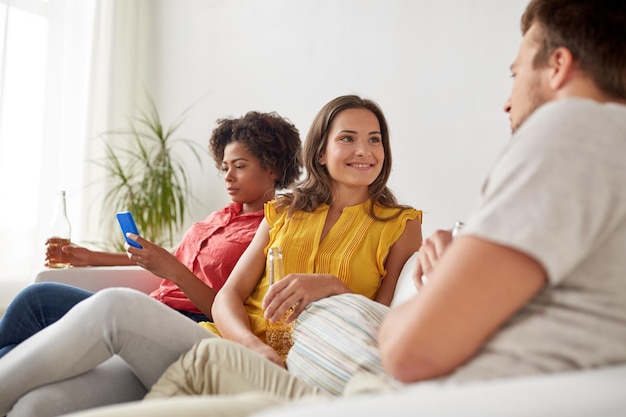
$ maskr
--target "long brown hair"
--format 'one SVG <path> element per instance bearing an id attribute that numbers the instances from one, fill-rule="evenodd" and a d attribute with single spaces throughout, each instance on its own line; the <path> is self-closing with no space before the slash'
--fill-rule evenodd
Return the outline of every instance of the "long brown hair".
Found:
<path id="1" fill-rule="evenodd" d="M 377 220 L 390 220 L 400 215 L 400 210 L 389 218 L 380 218 L 375 214 L 375 205 L 392 208 L 405 209 L 409 206 L 400 205 L 391 191 L 386 185 L 391 172 L 392 162 L 388 126 L 383 112 L 375 102 L 355 95 L 348 95 L 335 98 L 325 105 L 318 113 L 314 119 L 306 138 L 303 153 L 303 160 L 306 173 L 305 177 L 292 191 L 279 197 L 277 203 L 277 208 L 289 207 L 289 215 L 293 215 L 297 211 L 312 212 L 323 204 L 331 205 L 333 201 L 332 188 L 332 179 L 327 169 L 318 163 L 327 146 L 329 131 L 336 117 L 343 111 L 349 109 L 365 109 L 371 111 L 379 121 L 382 144 L 385 152 L 385 157 L 380 174 L 368 187 L 368 194 L 371 201 L 370 215 Z"/>

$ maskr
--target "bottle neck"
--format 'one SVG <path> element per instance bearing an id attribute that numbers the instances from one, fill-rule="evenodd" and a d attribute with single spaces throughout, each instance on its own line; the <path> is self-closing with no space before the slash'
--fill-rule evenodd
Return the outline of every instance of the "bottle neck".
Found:
<path id="1" fill-rule="evenodd" d="M 60 194 L 58 195 L 57 195 L 55 211 L 55 216 L 58 217 L 60 216 L 65 217 L 67 216 L 66 207 L 66 203 L 65 194 Z"/>
<path id="2" fill-rule="evenodd" d="M 66 205 L 65 192 L 62 191 L 57 194 L 54 213 L 51 223 L 49 227 L 49 237 L 56 237 L 65 239 L 69 239 L 71 232 L 71 228 L 68 217 L 67 218 Z"/>
<path id="3" fill-rule="evenodd" d="M 284 274 L 284 268 L 283 259 L 282 248 L 278 247 L 273 247 L 268 249 L 268 269 L 269 285 L 271 286 L 279 280 L 283 278 Z"/>

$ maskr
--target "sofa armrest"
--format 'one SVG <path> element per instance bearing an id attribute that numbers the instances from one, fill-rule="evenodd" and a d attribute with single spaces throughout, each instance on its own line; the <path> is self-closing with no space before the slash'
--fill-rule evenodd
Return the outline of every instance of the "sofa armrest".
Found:
<path id="1" fill-rule="evenodd" d="M 105 288 L 116 287 L 128 287 L 149 294 L 159 286 L 162 280 L 161 278 L 138 266 L 100 266 L 96 267 L 79 267 L 63 269 L 46 269 L 41 271 L 36 275 L 35 282 L 56 282 L 74 286 L 95 292 Z"/>

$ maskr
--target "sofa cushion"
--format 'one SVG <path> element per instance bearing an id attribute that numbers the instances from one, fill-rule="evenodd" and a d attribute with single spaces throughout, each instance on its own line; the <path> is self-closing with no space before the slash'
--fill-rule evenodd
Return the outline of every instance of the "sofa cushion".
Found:
<path id="1" fill-rule="evenodd" d="M 418 293 L 413 279 L 413 273 L 417 260 L 418 252 L 415 252 L 405 263 L 399 277 L 390 307 L 393 308 L 403 303 Z"/>
<path id="2" fill-rule="evenodd" d="M 287 358 L 287 366 L 291 374 L 328 392 L 333 395 L 341 395 L 349 379 L 358 372 L 367 372 L 375 374 L 383 374 L 378 352 L 377 332 L 384 317 L 389 310 L 388 307 L 357 294 L 341 294 L 313 302 L 299 315 L 294 327 L 294 344 Z"/>

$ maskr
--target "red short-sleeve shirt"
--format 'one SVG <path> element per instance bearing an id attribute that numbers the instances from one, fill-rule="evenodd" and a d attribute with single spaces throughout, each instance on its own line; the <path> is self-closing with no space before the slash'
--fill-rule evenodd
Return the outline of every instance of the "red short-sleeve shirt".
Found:
<path id="1" fill-rule="evenodd" d="M 239 258 L 250 243 L 263 217 L 263 210 L 251 213 L 241 214 L 242 204 L 232 203 L 227 206 L 210 214 L 204 221 L 194 223 L 185 234 L 180 244 L 175 251 L 173 255 L 201 280 L 215 291 L 219 291 L 227 279 Z M 202 313 L 173 282 L 164 279 L 159 288 L 152 292 L 150 296 L 175 309 L 198 313 Z"/>

